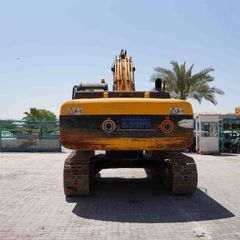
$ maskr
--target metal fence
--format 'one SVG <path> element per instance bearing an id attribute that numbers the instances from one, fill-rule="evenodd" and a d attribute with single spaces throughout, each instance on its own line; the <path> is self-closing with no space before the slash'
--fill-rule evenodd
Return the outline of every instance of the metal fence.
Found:
<path id="1" fill-rule="evenodd" d="M 61 152 L 61 146 L 59 140 L 59 121 L 39 121 L 5 120 L 0 120 L 0 152 Z"/>

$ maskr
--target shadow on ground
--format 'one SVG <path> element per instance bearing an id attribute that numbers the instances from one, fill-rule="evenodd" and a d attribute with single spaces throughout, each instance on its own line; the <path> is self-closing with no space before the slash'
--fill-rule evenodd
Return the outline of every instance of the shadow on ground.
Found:
<path id="1" fill-rule="evenodd" d="M 180 196 L 170 195 L 156 183 L 146 178 L 140 179 L 106 178 L 100 178 L 95 182 L 92 195 L 88 197 L 74 198 L 67 198 L 67 202 L 76 202 L 76 205 L 73 210 L 73 213 L 80 217 L 97 220 L 123 222 L 152 223 L 187 222 L 229 218 L 235 215 L 225 208 L 215 200 L 199 189 L 192 196 Z"/>

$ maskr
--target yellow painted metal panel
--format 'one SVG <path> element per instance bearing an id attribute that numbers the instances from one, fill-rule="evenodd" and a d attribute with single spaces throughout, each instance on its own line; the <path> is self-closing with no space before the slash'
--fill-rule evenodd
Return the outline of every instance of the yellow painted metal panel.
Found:
<path id="1" fill-rule="evenodd" d="M 98 115 L 111 114 L 116 115 L 120 114 L 127 115 L 139 115 L 137 114 L 146 115 L 165 115 L 176 114 L 193 115 L 191 104 L 183 100 L 171 99 L 165 99 L 143 98 L 99 98 L 97 99 L 78 99 L 67 101 L 62 105 L 60 115 Z M 175 112 L 179 110 L 181 112 Z"/>
<path id="2" fill-rule="evenodd" d="M 235 115 L 238 117 L 240 117 L 240 107 L 236 107 L 235 110 Z"/>
<path id="3" fill-rule="evenodd" d="M 61 137 L 61 143 L 66 147 L 71 149 L 94 150 L 152 150 L 180 150 L 186 148 L 190 146 L 192 142 L 192 133 L 188 133 L 183 136 L 176 137 L 152 138 L 98 138 L 100 139 L 92 138 L 86 139 L 80 138 L 76 136 L 69 136 Z"/>

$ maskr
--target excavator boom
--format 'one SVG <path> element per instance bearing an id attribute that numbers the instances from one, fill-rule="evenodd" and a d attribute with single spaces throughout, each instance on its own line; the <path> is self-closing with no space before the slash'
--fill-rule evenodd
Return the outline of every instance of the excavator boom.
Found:
<path id="1" fill-rule="evenodd" d="M 127 51 L 122 49 L 119 55 L 120 56 L 116 56 L 115 59 L 112 69 L 113 75 L 113 90 L 116 91 L 135 91 L 134 77 L 134 73 L 135 69 L 133 65 L 133 62 L 131 56 L 129 59 L 127 56 Z"/>

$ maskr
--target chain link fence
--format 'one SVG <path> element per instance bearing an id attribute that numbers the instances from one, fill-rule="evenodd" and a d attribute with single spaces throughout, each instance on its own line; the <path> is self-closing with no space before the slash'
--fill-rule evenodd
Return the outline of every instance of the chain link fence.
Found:
<path id="1" fill-rule="evenodd" d="M 0 152 L 61 152 L 61 146 L 59 140 L 59 121 L 34 121 L 12 120 L 0 120 Z"/>

